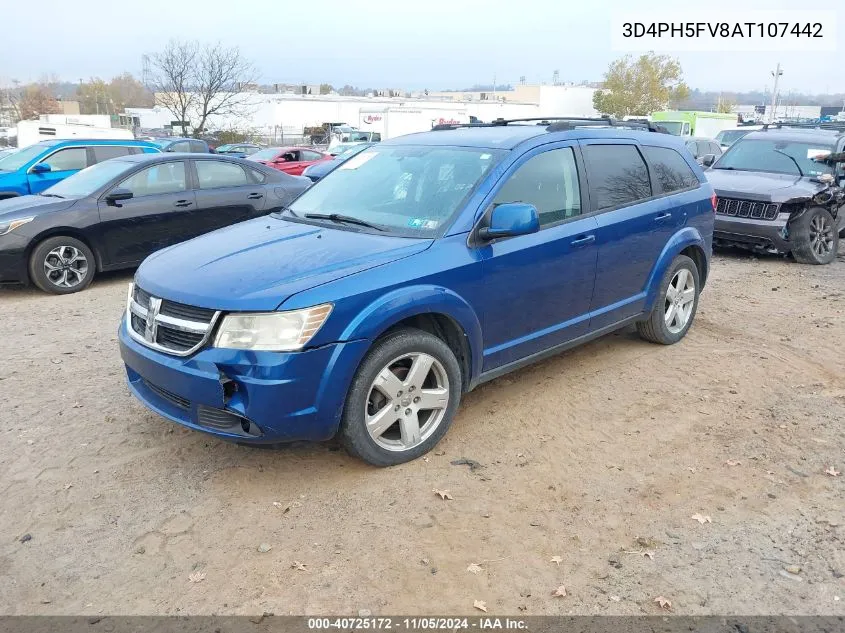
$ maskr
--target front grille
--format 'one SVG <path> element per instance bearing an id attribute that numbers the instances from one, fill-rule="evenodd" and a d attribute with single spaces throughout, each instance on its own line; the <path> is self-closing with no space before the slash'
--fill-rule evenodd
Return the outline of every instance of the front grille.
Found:
<path id="1" fill-rule="evenodd" d="M 149 389 L 165 400 L 177 407 L 184 410 L 188 410 L 190 407 L 190 401 L 163 388 L 146 381 L 143 382 L 147 387 Z"/>
<path id="2" fill-rule="evenodd" d="M 777 217 L 779 209 L 779 205 L 774 203 L 769 203 L 720 197 L 718 200 L 716 213 L 727 216 L 744 218 L 773 220 Z"/>
<path id="3" fill-rule="evenodd" d="M 179 356 L 186 356 L 198 350 L 208 340 L 219 313 L 213 310 L 191 306 L 158 298 L 137 286 L 133 286 L 128 303 L 129 325 L 130 332 L 135 339 L 152 348 Z"/>

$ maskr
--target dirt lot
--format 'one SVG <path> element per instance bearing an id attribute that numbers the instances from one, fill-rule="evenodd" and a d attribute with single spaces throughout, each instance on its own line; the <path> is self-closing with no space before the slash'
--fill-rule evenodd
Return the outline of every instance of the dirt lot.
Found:
<path id="1" fill-rule="evenodd" d="M 717 257 L 694 327 L 682 344 L 665 348 L 644 343 L 628 330 L 485 385 L 467 396 L 448 436 L 427 459 L 389 469 L 373 470 L 329 445 L 303 444 L 277 451 L 237 447 L 179 427 L 146 411 L 128 395 L 114 336 L 131 273 L 102 278 L 84 293 L 56 299 L 34 290 L 0 290 L 0 394 L 0 612 L 5 614 L 254 613 L 470 614 L 476 599 L 498 614 L 637 614 L 658 612 L 655 596 L 667 597 L 675 614 L 845 614 L 845 477 L 825 473 L 845 470 L 845 254 L 832 266 L 816 267 L 735 254 Z M 450 464 L 461 458 L 476 460 L 482 468 Z M 432 489 L 450 490 L 453 500 L 442 500 Z M 567 597 L 551 596 L 563 584 Z"/>

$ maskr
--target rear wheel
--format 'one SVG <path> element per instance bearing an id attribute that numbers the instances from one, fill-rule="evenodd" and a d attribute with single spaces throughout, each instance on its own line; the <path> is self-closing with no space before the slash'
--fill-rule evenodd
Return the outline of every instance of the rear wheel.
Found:
<path id="1" fill-rule="evenodd" d="M 808 210 L 790 225 L 790 232 L 795 245 L 791 251 L 796 261 L 807 264 L 822 265 L 831 263 L 837 256 L 840 235 L 836 228 L 836 221 L 826 209 L 819 207 L 815 207 Z"/>
<path id="2" fill-rule="evenodd" d="M 461 397 L 461 370 L 454 353 L 440 338 L 423 331 L 409 328 L 396 331 L 377 341 L 359 368 L 353 380 L 345 406 L 339 436 L 349 453 L 375 466 L 388 466 L 410 461 L 430 451 L 446 433 L 452 422 Z"/>
<path id="3" fill-rule="evenodd" d="M 693 321 L 697 308 L 700 284 L 697 266 L 691 258 L 679 254 L 664 275 L 654 307 L 647 320 L 637 322 L 637 331 L 642 338 L 651 342 L 667 345 L 678 342 L 685 336 Z"/>
<path id="4" fill-rule="evenodd" d="M 93 253 L 87 245 L 75 238 L 64 236 L 47 238 L 34 249 L 30 257 L 29 266 L 30 278 L 43 291 L 54 294 L 69 294 L 87 288 L 93 280 L 95 272 L 95 262 Z"/>

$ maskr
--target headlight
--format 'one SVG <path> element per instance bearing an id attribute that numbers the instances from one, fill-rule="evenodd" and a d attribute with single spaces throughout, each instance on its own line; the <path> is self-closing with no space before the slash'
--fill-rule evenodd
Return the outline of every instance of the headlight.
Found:
<path id="1" fill-rule="evenodd" d="M 310 341 L 332 312 L 332 304 L 324 304 L 307 309 L 285 312 L 229 314 L 223 318 L 214 342 L 214 347 L 261 351 L 295 351 L 300 349 Z"/>
<path id="2" fill-rule="evenodd" d="M 16 219 L 10 221 L 4 222 L 0 222 L 0 236 L 5 235 L 9 233 L 17 228 L 30 222 L 35 218 L 33 217 L 24 218 Z"/>

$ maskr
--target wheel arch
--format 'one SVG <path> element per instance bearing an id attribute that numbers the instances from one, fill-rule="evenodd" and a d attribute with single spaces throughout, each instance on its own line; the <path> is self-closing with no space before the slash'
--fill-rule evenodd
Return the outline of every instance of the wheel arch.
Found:
<path id="1" fill-rule="evenodd" d="M 52 237 L 63 236 L 71 237 L 82 242 L 91 250 L 94 255 L 96 268 L 96 272 L 102 272 L 103 263 L 101 253 L 93 241 L 84 232 L 72 227 L 51 227 L 38 234 L 30 240 L 25 252 L 25 257 L 27 265 L 27 275 L 31 255 L 35 248 L 42 242 Z"/>
<path id="2" fill-rule="evenodd" d="M 685 255 L 691 258 L 698 268 L 700 285 L 704 288 L 709 272 L 709 260 L 704 240 L 698 230 L 692 227 L 685 227 L 672 236 L 665 246 L 651 272 L 647 286 L 647 295 L 645 307 L 645 312 L 650 313 L 656 300 L 662 278 L 668 268 L 678 255 Z"/>

